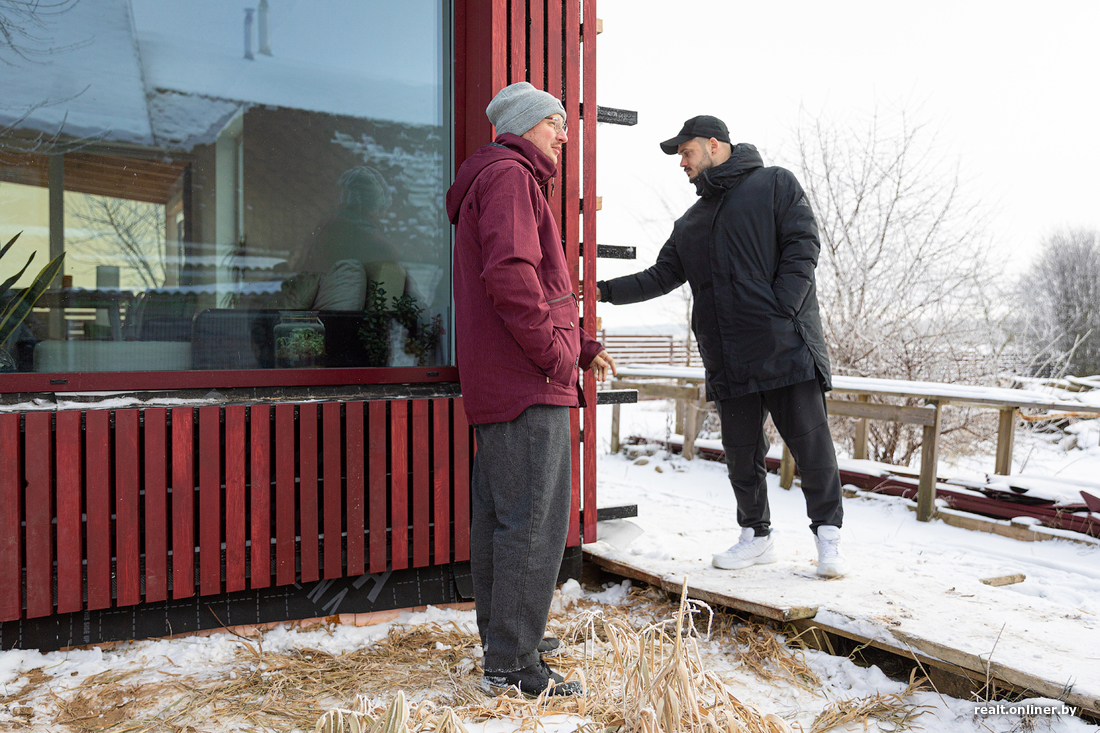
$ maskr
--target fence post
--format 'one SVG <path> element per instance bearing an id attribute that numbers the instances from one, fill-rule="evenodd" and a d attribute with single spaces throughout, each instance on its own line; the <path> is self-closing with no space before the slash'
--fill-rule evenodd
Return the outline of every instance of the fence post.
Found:
<path id="1" fill-rule="evenodd" d="M 996 455 L 995 474 L 1007 476 L 1011 474 L 1014 437 L 1016 407 L 1002 407 L 1000 413 L 997 448 Z"/>
<path id="2" fill-rule="evenodd" d="M 780 478 L 780 487 L 786 490 L 790 490 L 793 484 L 795 469 L 795 462 L 788 446 L 784 442 L 779 474 Z"/>
<path id="3" fill-rule="evenodd" d="M 853 455 L 853 459 L 866 459 L 868 456 L 868 418 L 860 418 L 857 424 L 854 438 Z M 869 395 L 862 394 L 857 396 L 859 402 L 869 402 Z"/>
<path id="4" fill-rule="evenodd" d="M 917 521 L 927 522 L 931 520 L 935 511 L 936 483 L 938 456 L 938 443 L 941 419 L 941 406 L 939 400 L 931 400 L 927 403 L 934 406 L 934 419 L 932 425 L 924 427 L 922 443 L 922 458 L 918 492 Z"/>
<path id="5" fill-rule="evenodd" d="M 620 404 L 616 403 L 612 407 L 611 433 L 610 452 L 614 454 L 618 453 L 620 448 Z"/>

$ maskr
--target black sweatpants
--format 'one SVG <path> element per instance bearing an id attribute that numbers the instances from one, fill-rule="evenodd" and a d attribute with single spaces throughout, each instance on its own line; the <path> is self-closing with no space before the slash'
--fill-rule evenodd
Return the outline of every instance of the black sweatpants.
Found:
<path id="1" fill-rule="evenodd" d="M 738 522 L 741 527 L 752 527 L 759 537 L 770 532 L 770 512 L 767 493 L 765 455 L 768 447 L 762 427 L 769 411 L 782 438 L 789 448 L 799 470 L 811 528 L 815 533 L 819 525 L 841 526 L 843 517 L 841 485 L 832 438 L 828 426 L 824 392 L 818 380 L 810 380 L 786 387 L 720 400 L 718 406 L 729 478 L 736 497 Z"/>

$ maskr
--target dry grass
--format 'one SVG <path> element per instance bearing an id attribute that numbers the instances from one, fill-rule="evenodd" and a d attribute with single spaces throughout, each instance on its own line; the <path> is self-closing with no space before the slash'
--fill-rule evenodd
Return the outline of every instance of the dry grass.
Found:
<path id="1" fill-rule="evenodd" d="M 822 733 L 838 726 L 859 723 L 866 729 L 870 720 L 874 720 L 881 729 L 887 729 L 898 733 L 913 728 L 915 719 L 932 709 L 920 705 L 906 702 L 906 698 L 923 689 L 923 679 L 911 681 L 907 689 L 900 693 L 885 695 L 881 694 L 860 698 L 853 698 L 835 701 L 827 706 L 813 721 L 810 733 Z"/>
<path id="2" fill-rule="evenodd" d="M 820 686 L 799 652 L 793 652 L 765 626 L 741 625 L 682 595 L 677 609 L 670 611 L 667 597 L 655 590 L 635 591 L 622 607 L 610 607 L 582 602 L 551 620 L 551 632 L 572 643 L 552 662 L 566 678 L 582 680 L 589 694 L 576 698 L 486 697 L 480 690 L 480 671 L 474 656 L 477 636 L 454 624 L 393 627 L 386 639 L 336 656 L 313 648 L 277 652 L 263 649 L 262 636 L 241 638 L 236 660 L 208 678 L 172 676 L 171 667 L 160 664 L 144 670 L 136 664 L 90 677 L 71 691 L 43 693 L 52 678 L 41 671 L 29 673 L 23 689 L 2 701 L 11 709 L 22 704 L 52 707 L 51 730 L 91 733 L 211 732 L 232 729 L 264 731 L 314 730 L 320 733 L 466 733 L 462 722 L 504 717 L 518 722 L 522 730 L 537 730 L 542 716 L 568 712 L 591 720 L 586 729 L 619 733 L 788 733 L 787 722 L 742 702 L 730 692 L 725 680 L 707 667 L 698 645 L 701 636 L 729 646 L 743 667 L 767 682 L 784 680 L 814 691 Z M 815 721 L 815 732 L 851 720 L 877 719 L 905 723 L 920 713 L 903 702 L 904 694 L 835 703 Z M 139 675 L 146 681 L 159 666 L 158 682 L 137 684 Z"/>

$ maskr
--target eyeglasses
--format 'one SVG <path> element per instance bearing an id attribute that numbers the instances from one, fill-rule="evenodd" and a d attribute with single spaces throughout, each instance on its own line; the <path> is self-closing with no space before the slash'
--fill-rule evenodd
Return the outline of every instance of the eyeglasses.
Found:
<path id="1" fill-rule="evenodd" d="M 545 118 L 544 120 L 556 133 L 561 132 L 567 132 L 567 125 L 565 120 L 558 115 L 554 115 Z"/>

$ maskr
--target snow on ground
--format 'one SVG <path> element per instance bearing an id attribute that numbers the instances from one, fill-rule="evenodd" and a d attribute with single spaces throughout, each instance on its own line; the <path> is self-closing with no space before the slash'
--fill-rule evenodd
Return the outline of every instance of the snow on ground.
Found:
<path id="1" fill-rule="evenodd" d="M 860 612 L 818 616 L 870 636 L 937 623 L 930 610 L 961 603 L 966 611 L 951 620 L 955 642 L 965 649 L 969 636 L 982 637 L 974 619 L 990 617 L 1006 630 L 998 644 L 975 647 L 996 662 L 1038 665 L 1087 687 L 1100 655 L 1088 640 L 1100 632 L 1100 546 L 1059 540 L 1029 544 L 934 523 L 918 524 L 902 499 L 847 500 L 843 546 L 856 567 L 849 578 L 824 582 L 813 577 L 814 551 L 800 492 L 780 490 L 769 478 L 780 561 L 763 572 L 781 574 L 784 582 L 763 584 L 771 600 L 781 603 L 784 592 L 825 605 L 847 597 L 859 600 Z M 62 702 L 84 694 L 89 684 L 115 674 L 127 686 L 113 704 L 116 715 L 127 715 L 142 689 L 165 690 L 163 705 L 184 686 L 231 685 L 243 675 L 258 672 L 241 637 L 219 634 L 41 654 L 32 650 L 0 651 L 0 730 L 67 731 L 107 729 L 110 718 L 62 726 L 53 721 Z M 624 546 L 605 550 L 638 559 L 663 574 L 695 580 L 707 576 L 741 590 L 752 584 L 757 568 L 735 574 L 711 569 L 709 556 L 737 540 L 733 500 L 722 464 L 700 460 L 689 462 L 660 450 L 640 460 L 606 454 L 610 411 L 601 409 L 599 472 L 601 505 L 638 504 L 640 536 L 618 538 Z M 808 650 L 803 657 L 821 684 L 807 689 L 786 678 L 764 679 L 750 669 L 728 637 L 699 640 L 703 661 L 741 702 L 785 719 L 794 729 L 810 730 L 815 717 L 834 701 L 903 693 L 907 685 L 846 659 Z M 476 691 L 479 655 L 472 611 L 430 608 L 422 613 L 403 613 L 374 626 L 326 625 L 303 629 L 282 625 L 248 641 L 266 654 L 353 654 L 387 641 L 401 627 L 453 634 L 419 651 L 458 650 L 457 680 L 441 672 L 439 681 Z M 925 710 L 914 725 L 929 732 L 1044 730 L 1078 733 L 1100 729 L 1063 711 L 1062 703 L 1050 700 L 995 700 L 986 705 L 925 691 L 912 694 L 906 701 Z M 580 614 L 578 609 L 605 608 L 609 614 L 625 608 L 639 626 L 647 621 L 653 604 L 637 606 L 627 599 L 630 581 L 583 589 L 572 580 L 558 593 L 551 630 L 564 635 Z M 1100 447 L 1065 449 L 1057 443 L 1026 434 L 1020 436 L 1027 476 L 1047 480 L 1071 473 L 1075 480 L 1100 473 Z M 1070 650 L 1023 659 L 1012 634 L 1035 613 L 1043 614 L 1042 623 L 1071 643 Z M 622 434 L 663 438 L 669 431 L 669 408 L 663 401 L 622 407 Z M 469 733 L 510 733 L 533 726 L 533 720 L 501 715 L 495 719 L 467 718 Z M 545 714 L 536 721 L 544 731 L 568 733 L 586 722 L 582 715 Z M 312 698 L 318 716 L 331 706 L 351 707 L 355 703 L 319 688 Z M 223 724 L 213 717 L 186 722 L 197 730 L 260 730 L 245 723 Z M 1027 575 L 1024 583 L 996 588 L 981 585 L 977 579 L 1017 572 Z M 577 643 L 558 664 L 564 671 L 583 667 L 584 647 Z M 394 695 L 400 688 L 412 699 L 424 699 L 427 685 L 409 689 L 387 681 Z M 675 606 L 663 605 L 665 619 L 675 614 Z M 891 728 L 871 721 L 869 731 Z M 842 730 L 863 730 L 855 721 Z"/>

